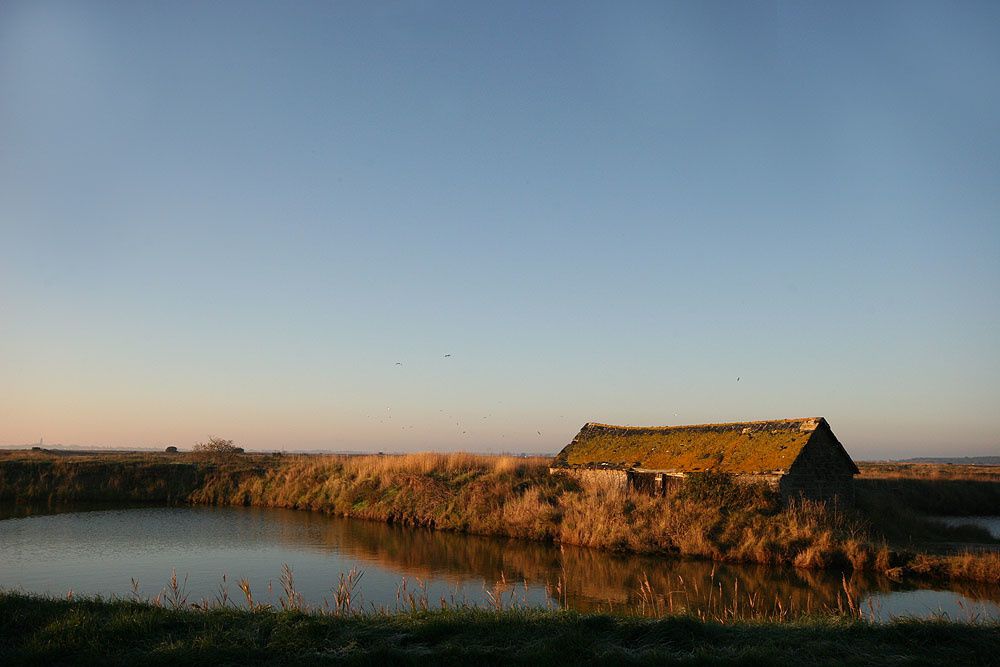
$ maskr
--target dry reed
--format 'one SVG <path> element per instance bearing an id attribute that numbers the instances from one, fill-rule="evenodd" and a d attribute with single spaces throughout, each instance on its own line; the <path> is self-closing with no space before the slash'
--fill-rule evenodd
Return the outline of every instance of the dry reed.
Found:
<path id="1" fill-rule="evenodd" d="M 842 566 L 902 574 L 1000 581 L 1000 563 L 995 555 L 971 554 L 959 557 L 937 557 L 933 566 L 890 550 L 880 536 L 888 506 L 882 500 L 861 511 L 846 511 L 808 500 L 785 503 L 767 488 L 711 478 L 678 486 L 664 498 L 656 498 L 600 480 L 579 482 L 564 476 L 548 475 L 548 459 L 476 455 L 468 453 L 347 456 L 238 456 L 219 462 L 196 461 L 185 455 L 39 458 L 33 454 L 7 457 L 0 466 L 0 497 L 24 499 L 161 501 L 306 509 L 359 518 L 475 534 L 531 539 L 645 554 L 678 554 L 718 560 L 794 565 L 803 568 Z"/>

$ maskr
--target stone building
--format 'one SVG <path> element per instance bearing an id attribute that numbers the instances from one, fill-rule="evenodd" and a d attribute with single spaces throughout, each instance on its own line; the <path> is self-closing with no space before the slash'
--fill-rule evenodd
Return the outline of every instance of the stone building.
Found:
<path id="1" fill-rule="evenodd" d="M 838 499 L 843 505 L 853 502 L 853 477 L 859 470 L 823 417 L 766 421 L 657 427 L 618 426 L 596 423 L 587 423 L 572 441 L 553 460 L 549 472 L 571 474 L 581 479 L 641 489 L 662 496 L 670 485 L 681 483 L 688 476 L 709 472 L 730 474 L 739 482 L 764 482 L 777 489 L 785 498 Z"/>

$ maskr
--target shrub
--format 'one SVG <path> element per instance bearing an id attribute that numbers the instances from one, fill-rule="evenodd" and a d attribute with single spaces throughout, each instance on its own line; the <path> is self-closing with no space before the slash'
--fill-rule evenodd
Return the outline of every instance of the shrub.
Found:
<path id="1" fill-rule="evenodd" d="M 195 444 L 193 451 L 204 456 L 214 458 L 226 458 L 245 453 L 243 449 L 234 445 L 234 441 L 216 437 L 211 437 L 207 442 Z"/>
<path id="2" fill-rule="evenodd" d="M 737 482 L 731 475 L 709 471 L 689 475 L 677 489 L 675 496 L 678 500 L 705 503 L 729 510 L 737 508 L 752 508 L 768 511 L 778 510 L 779 498 L 777 493 L 762 483 Z"/>

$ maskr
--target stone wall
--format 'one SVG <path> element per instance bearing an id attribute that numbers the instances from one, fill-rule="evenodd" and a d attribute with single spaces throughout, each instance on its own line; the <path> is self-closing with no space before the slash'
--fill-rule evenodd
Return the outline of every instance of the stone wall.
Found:
<path id="1" fill-rule="evenodd" d="M 836 441 L 826 432 L 818 430 L 804 447 L 801 453 L 786 475 L 781 478 L 778 488 L 786 498 L 804 497 L 817 500 L 835 501 L 844 506 L 853 505 L 854 499 L 853 468 L 840 449 Z"/>
<path id="2" fill-rule="evenodd" d="M 836 442 L 826 433 L 817 431 L 803 449 L 787 474 L 745 474 L 733 475 L 732 479 L 739 483 L 765 483 L 776 489 L 788 500 L 803 497 L 815 500 L 833 501 L 842 506 L 851 506 L 854 501 L 853 469 Z M 622 492 L 629 488 L 654 496 L 664 496 L 672 489 L 683 483 L 689 475 L 665 473 L 650 471 L 628 471 L 616 469 L 572 468 L 550 468 L 550 473 L 569 475 L 589 490 L 601 490 L 607 492 Z"/>
<path id="3" fill-rule="evenodd" d="M 654 496 L 664 496 L 671 490 L 684 483 L 685 477 L 681 475 L 672 475 L 668 473 L 645 471 L 630 471 L 628 474 L 628 483 L 630 487 L 638 492 Z"/>

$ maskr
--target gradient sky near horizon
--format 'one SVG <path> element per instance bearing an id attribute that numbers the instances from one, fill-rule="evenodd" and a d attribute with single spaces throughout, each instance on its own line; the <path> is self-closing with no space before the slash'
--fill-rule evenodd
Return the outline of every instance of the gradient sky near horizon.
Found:
<path id="1" fill-rule="evenodd" d="M 631 424 L 693 423 L 823 415 L 856 458 L 1000 454 L 1000 17 L 1000 3 L 859 3 L 67 2 L 14 0 L 0 3 L 0 444 L 57 443 L 104 446 L 186 447 L 213 434 L 235 439 L 250 449 L 557 451 L 586 420 Z"/>

